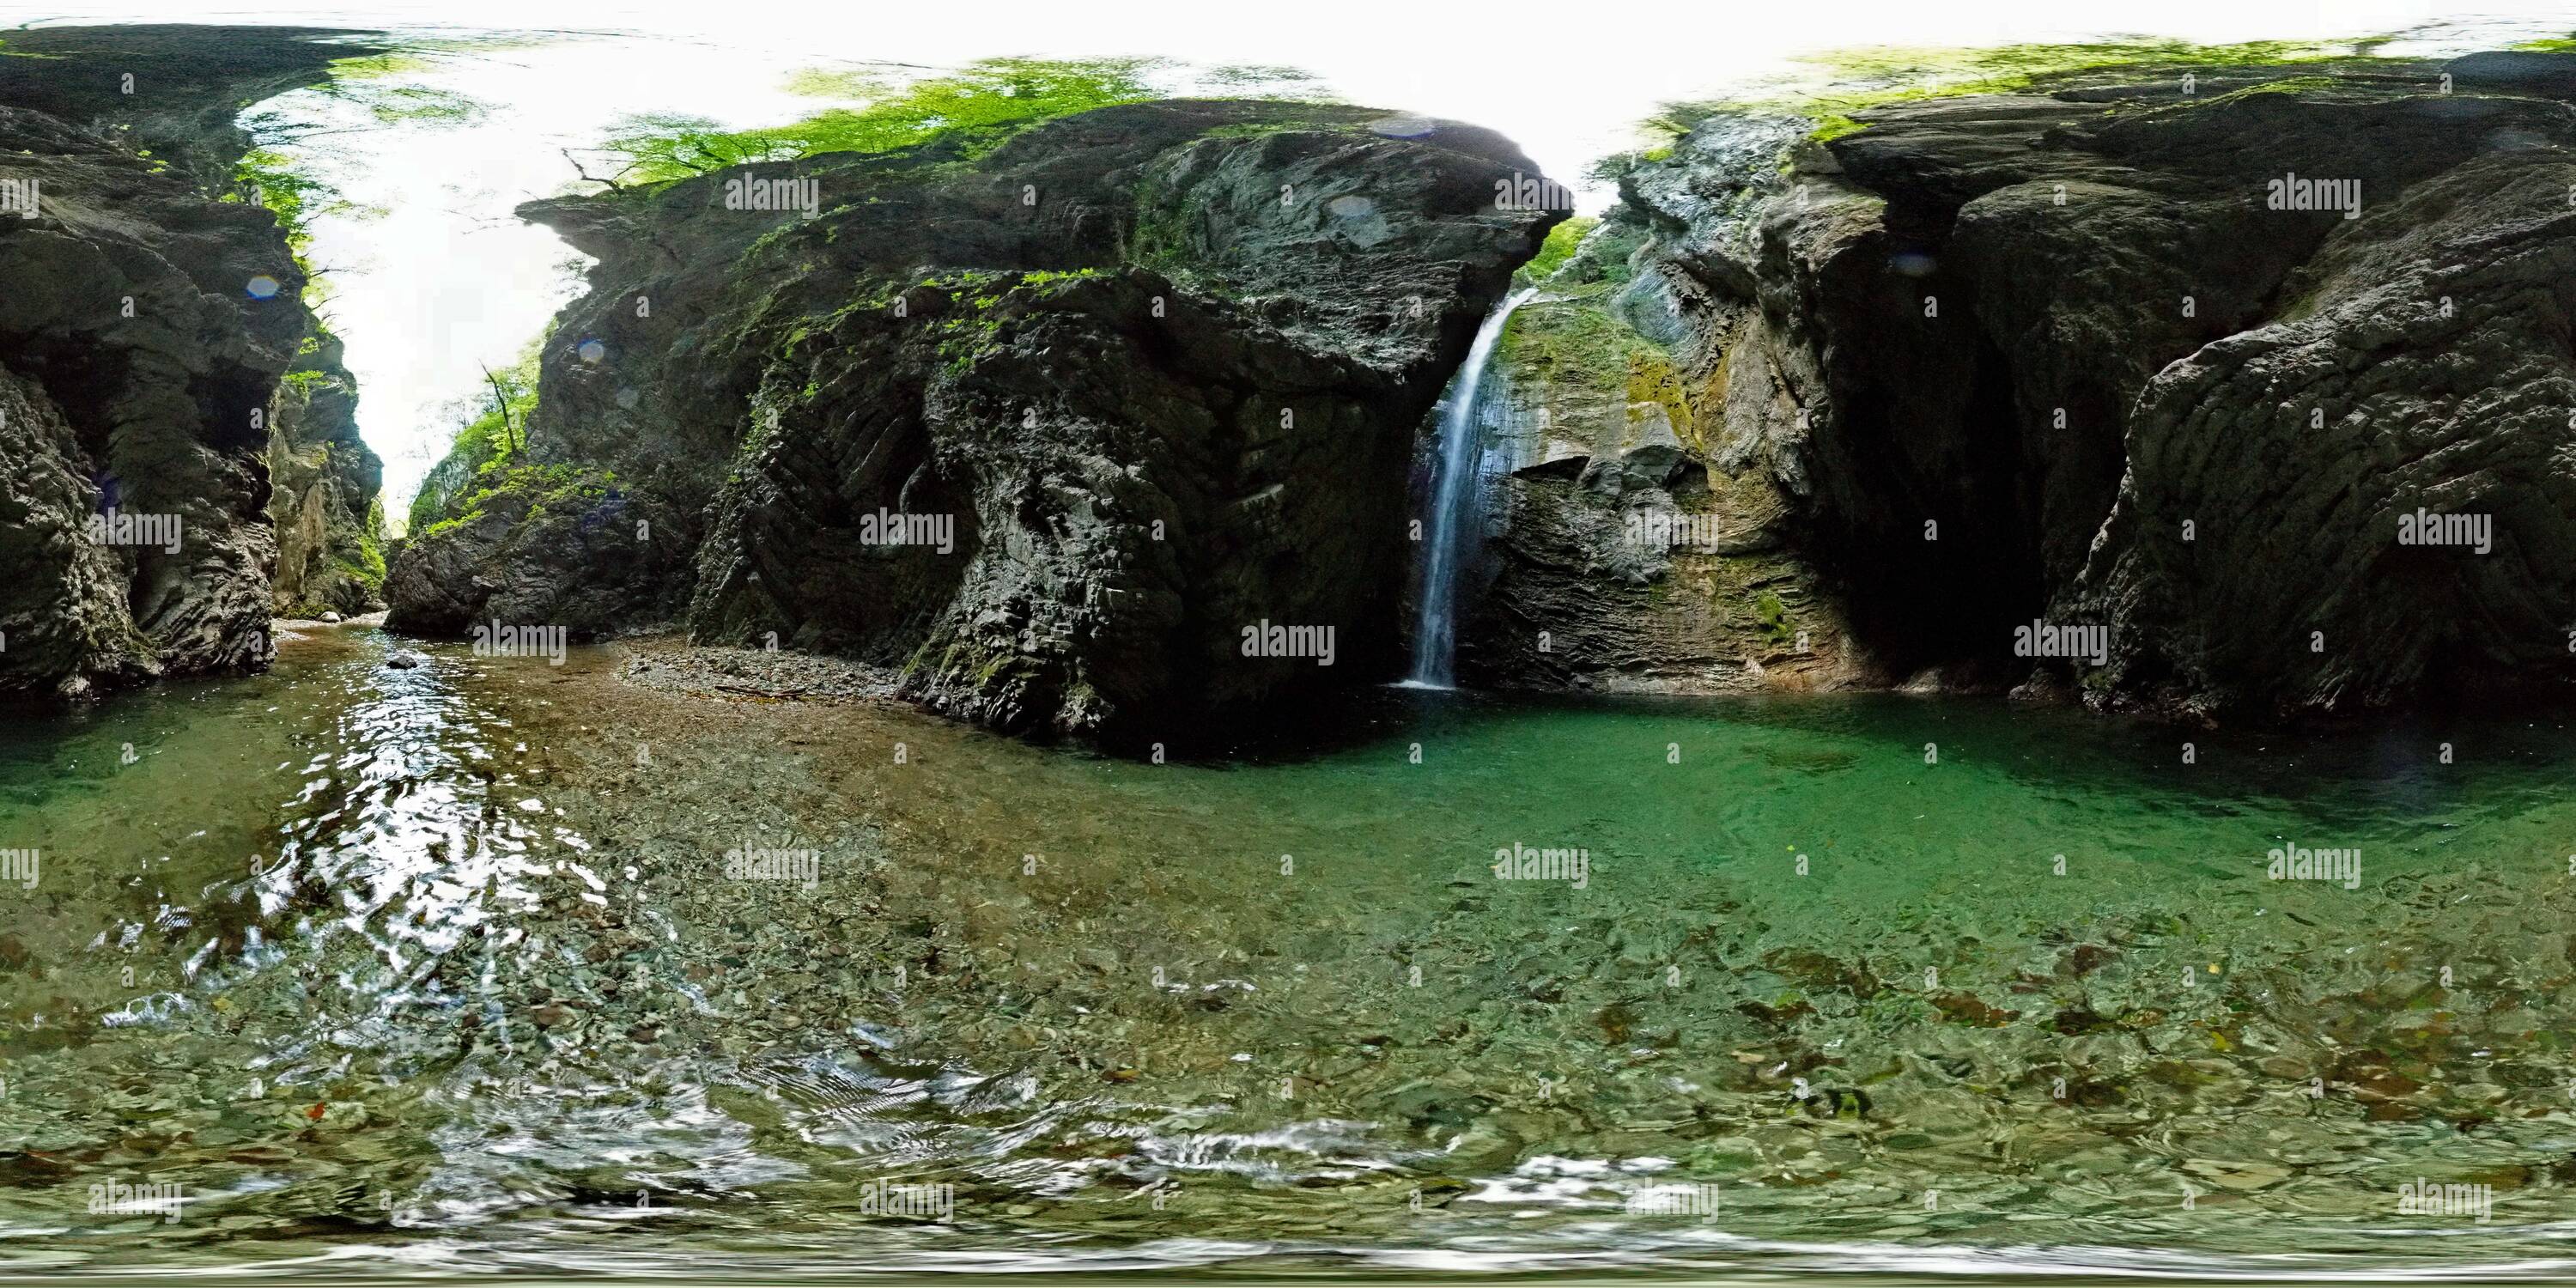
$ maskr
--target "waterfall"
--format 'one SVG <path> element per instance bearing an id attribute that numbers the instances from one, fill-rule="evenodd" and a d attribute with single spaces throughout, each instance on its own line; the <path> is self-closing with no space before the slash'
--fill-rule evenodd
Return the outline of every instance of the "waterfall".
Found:
<path id="1" fill-rule="evenodd" d="M 1445 689 L 1453 686 L 1454 674 L 1457 584 L 1466 558 L 1481 529 L 1479 476 L 1483 445 L 1478 416 L 1480 393 L 1491 356 L 1512 313 L 1536 292 L 1525 288 L 1508 297 L 1482 324 L 1452 383 L 1440 422 L 1432 506 L 1428 516 L 1413 665 L 1407 686 Z"/>

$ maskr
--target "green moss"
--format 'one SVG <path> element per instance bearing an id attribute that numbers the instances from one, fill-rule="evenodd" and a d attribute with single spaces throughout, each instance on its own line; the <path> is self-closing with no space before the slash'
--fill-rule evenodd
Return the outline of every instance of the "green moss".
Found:
<path id="1" fill-rule="evenodd" d="M 1669 368 L 1659 349 L 1589 300 L 1551 300 L 1532 303 L 1515 313 L 1506 327 L 1502 343 L 1515 366 L 1555 383 L 1605 390 L 1633 388 L 1640 357 Z"/>
<path id="2" fill-rule="evenodd" d="M 1699 417 L 1687 394 L 1679 372 L 1661 349 L 1645 344 L 1630 349 L 1627 356 L 1628 367 L 1624 393 L 1629 403 L 1653 401 L 1663 407 L 1676 436 L 1695 456 L 1704 459 L 1709 455 L 1708 445 L 1699 430 Z"/>
<path id="3" fill-rule="evenodd" d="M 1789 621 L 1785 607 L 1775 592 L 1764 590 L 1755 598 L 1754 612 L 1761 625 L 1765 638 L 1774 644 L 1784 645 L 1794 641 L 1795 631 Z"/>
<path id="4" fill-rule="evenodd" d="M 1523 285 L 1541 283 L 1549 278 L 1573 256 L 1583 237 L 1599 224 L 1599 219 L 1577 216 L 1562 221 L 1550 230 L 1535 257 L 1522 267 L 1516 276 Z"/>
<path id="5" fill-rule="evenodd" d="M 937 351 L 951 374 L 963 373 L 976 360 L 998 348 L 1007 323 L 1017 317 L 1020 310 L 1003 307 L 1015 293 L 1024 290 L 1039 290 L 1060 282 L 1101 275 L 1097 269 L 1085 269 L 1066 272 L 1039 271 L 1019 275 L 989 270 L 962 270 L 934 275 L 918 285 L 943 292 L 954 307 L 930 322 L 930 333 L 937 338 Z"/>
<path id="6" fill-rule="evenodd" d="M 443 519 L 413 531 L 412 540 L 417 542 L 435 539 L 444 533 L 463 526 L 469 522 L 482 517 L 480 510 L 451 518 Z"/>
<path id="7" fill-rule="evenodd" d="M 1044 270 L 1028 272 L 1021 275 L 1021 284 L 1031 286 L 1041 286 L 1057 282 L 1103 278 L 1108 275 L 1099 268 L 1086 267 L 1076 270 L 1059 272 Z"/>
<path id="8" fill-rule="evenodd" d="M 1188 272 L 1195 261 L 1190 235 L 1191 223 L 1188 210 L 1177 204 L 1163 204 L 1159 190 L 1149 183 L 1139 183 L 1136 193 L 1134 222 L 1128 232 L 1123 257 L 1130 262 L 1171 276 Z"/>
<path id="9" fill-rule="evenodd" d="M 388 86 L 365 97 L 362 103 L 379 124 L 425 123 L 445 125 L 462 125 L 480 120 L 488 109 L 481 101 L 454 92 L 419 86 Z"/>
<path id="10" fill-rule="evenodd" d="M 454 514 L 418 530 L 416 540 L 433 540 L 450 531 L 481 520 L 495 502 L 506 498 L 525 501 L 525 523 L 532 526 L 543 521 L 551 507 L 570 502 L 589 504 L 608 497 L 616 485 L 614 473 L 572 464 L 499 466 L 480 479 L 476 489 L 453 503 Z"/>
<path id="11" fill-rule="evenodd" d="M 330 71 L 334 80 L 346 83 L 358 83 L 416 74 L 430 70 L 434 61 L 418 52 L 389 50 L 380 54 L 331 60 Z"/>
<path id="12" fill-rule="evenodd" d="M 347 542 L 335 542 L 331 555 L 332 568 L 343 577 L 364 585 L 371 593 L 380 592 L 386 576 L 386 563 L 382 546 L 382 532 L 384 521 L 382 497 L 372 498 L 367 513 L 359 528 Z"/>
<path id="13" fill-rule="evenodd" d="M 1826 142 L 1858 131 L 1863 128 L 1862 122 L 1840 112 L 1832 112 L 1818 118 L 1816 127 L 1809 135 L 1810 140 L 1816 142 Z"/>
<path id="14" fill-rule="evenodd" d="M 551 36 L 514 34 L 403 38 L 386 52 L 332 60 L 329 81 L 315 88 L 318 94 L 362 107 L 378 124 L 461 125 L 484 119 L 489 105 L 470 96 L 417 83 L 421 75 L 437 70 L 448 59 L 461 56 L 482 56 L 551 44 Z"/>
<path id="15" fill-rule="evenodd" d="M 1273 135 L 1296 133 L 1370 134 L 1370 130 L 1364 122 L 1352 120 L 1345 114 L 1321 113 L 1301 114 L 1292 110 L 1268 120 L 1221 126 L 1207 131 L 1203 137 L 1220 138 L 1255 138 Z"/>

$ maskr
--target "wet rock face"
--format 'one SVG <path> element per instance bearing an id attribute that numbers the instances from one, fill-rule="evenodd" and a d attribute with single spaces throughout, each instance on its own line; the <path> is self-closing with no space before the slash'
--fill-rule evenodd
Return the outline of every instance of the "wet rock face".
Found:
<path id="1" fill-rule="evenodd" d="M 1723 434 L 1728 386 L 1718 329 L 1686 326 L 1665 270 L 1640 253 L 1650 234 L 1626 211 L 1593 232 L 1508 324 L 1481 402 L 1497 470 L 1486 487 L 1486 539 L 1462 638 L 1461 674 L 1475 686 L 1698 694 L 1835 687 L 1849 682 L 1852 666 L 1836 610 L 1785 537 L 1786 507 L 1773 480 L 1730 459 Z"/>
<path id="2" fill-rule="evenodd" d="M 2158 373 L 2141 393 L 2129 423 L 2133 469 L 2092 559 L 2061 599 L 2064 610 L 2116 624 L 2113 680 L 2195 704 L 2259 698 L 2312 709 L 2397 703 L 2425 686 L 2566 678 L 2576 611 L 2576 481 L 2566 466 L 2576 442 L 2576 367 L 2566 340 L 2576 323 L 2576 165 L 2560 154 L 2482 156 L 2397 194 L 2387 206 L 2338 231 L 2290 279 L 2285 317 L 2209 345 Z"/>
<path id="3" fill-rule="evenodd" d="M 277 550 L 266 453 L 284 376 L 313 325 L 298 296 L 304 280 L 271 214 L 252 203 L 216 200 L 207 175 L 227 174 L 242 142 L 231 122 L 242 101 L 322 79 L 329 58 L 367 50 L 313 45 L 292 33 L 146 28 L 31 31 L 0 70 L 0 178 L 35 194 L 34 216 L 0 215 L 0 394 L 7 405 L 0 525 L 0 689 L 86 693 L 98 680 L 259 667 L 269 658 L 270 577 Z M 138 75 L 133 96 L 116 89 L 127 70 Z"/>
<path id="4" fill-rule="evenodd" d="M 1687 378 L 1726 377 L 1707 460 L 1769 481 L 1787 508 L 1778 529 L 1849 617 L 1854 644 L 1890 681 L 1926 667 L 2008 683 L 2048 670 L 2098 705 L 2274 714 L 2413 701 L 2431 688 L 2563 682 L 2576 604 L 2563 456 L 2576 445 L 2576 374 L 2568 353 L 2574 58 L 2484 55 L 2447 64 L 2352 64 L 2204 74 L 2186 97 L 2176 75 L 2092 73 L 2034 93 L 1925 101 L 1864 114 L 1861 131 L 1792 148 L 1790 167 L 1733 165 L 1754 126 L 1715 121 L 1624 183 L 1621 218 L 1653 235 L 1636 262 L 1675 303 Z M 2034 623 L 2106 627 L 2106 664 L 2015 654 L 2014 629 Z M 2400 539 L 2420 509 L 2441 538 L 2493 528 L 2489 552 Z"/>
<path id="5" fill-rule="evenodd" d="M 540 467 L 593 480 L 593 504 L 529 506 L 554 525 L 619 507 L 580 544 L 535 540 L 490 497 L 479 512 L 411 540 L 388 582 L 394 627 L 433 631 L 512 615 L 595 633 L 682 620 L 699 642 L 822 651 L 903 666 L 905 691 L 939 710 L 997 727 L 1155 740 L 1184 732 L 1145 723 L 1270 702 L 1300 690 L 1379 679 L 1397 660 L 1398 594 L 1412 559 L 1404 500 L 1415 429 L 1484 314 L 1560 213 L 1496 208 L 1496 183 L 1537 169 L 1497 135 L 1444 122 L 1379 131 L 1380 112 L 1241 102 L 1168 102 L 1103 109 L 1043 125 L 976 159 L 940 142 L 899 154 L 738 168 L 649 191 L 535 203 L 524 211 L 601 261 L 545 352 L 527 454 Z M 1331 666 L 1318 665 L 1319 630 L 1272 658 L 1264 626 L 1330 629 Z M 764 193 L 786 193 L 790 210 L 742 209 Z"/>
<path id="6" fill-rule="evenodd" d="M 338 341 L 324 333 L 286 376 L 272 423 L 267 458 L 271 487 L 269 513 L 278 543 L 271 604 L 277 616 L 312 618 L 326 612 L 356 615 L 380 610 L 384 563 L 379 536 L 382 464 L 357 431 L 355 379 L 340 364 Z"/>

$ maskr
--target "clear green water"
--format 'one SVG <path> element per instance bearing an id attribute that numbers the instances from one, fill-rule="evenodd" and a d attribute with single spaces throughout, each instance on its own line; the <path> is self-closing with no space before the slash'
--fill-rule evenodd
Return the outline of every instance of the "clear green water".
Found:
<path id="1" fill-rule="evenodd" d="M 273 675 L 129 696 L 74 720 L 0 725 L 0 850 L 38 850 L 37 881 L 0 889 L 0 1273 L 266 1269 L 355 1274 L 506 1269 L 727 1277 L 988 1270 L 1376 1275 L 2311 1273 L 2473 1267 L 2556 1274 L 2575 1223 L 2574 742 L 2557 722 L 2202 739 L 2189 766 L 2174 733 L 1983 702 L 1842 698 L 1763 703 L 1561 703 L 1389 692 L 1365 698 L 1329 751 L 1158 767 L 1037 749 L 886 708 L 710 703 L 623 687 L 602 650 L 558 668 L 434 646 L 420 669 L 387 669 L 380 637 L 357 629 L 290 644 Z M 2361 851 L 2357 883 L 2267 880 L 2264 853 L 2283 844 Z M 1582 849 L 1585 881 L 1497 879 L 1496 849 Z M 810 851 L 815 885 L 728 876 L 728 850 Z M 180 1213 L 90 1211 L 93 1185 L 178 1185 Z M 2485 1186 L 2486 1215 L 2402 1211 L 2401 1185 Z"/>

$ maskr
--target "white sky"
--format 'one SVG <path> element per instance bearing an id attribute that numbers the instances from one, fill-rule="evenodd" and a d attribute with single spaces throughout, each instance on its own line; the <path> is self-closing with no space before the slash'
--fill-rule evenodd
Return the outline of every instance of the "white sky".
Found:
<path id="1" fill-rule="evenodd" d="M 478 126 L 365 140 L 365 154 L 337 175 L 350 196 L 383 216 L 317 221 L 314 257 L 337 291 L 328 309 L 360 384 L 360 428 L 387 462 L 388 513 L 398 512 L 453 433 L 445 405 L 480 388 L 480 365 L 509 363 L 572 290 L 569 248 L 508 215 L 515 202 L 560 192 L 574 177 L 559 149 L 592 145 L 612 120 L 641 111 L 683 111 L 740 126 L 784 122 L 819 106 L 779 90 L 788 71 L 868 60 L 949 66 L 987 56 L 1162 56 L 1199 64 L 1286 64 L 1314 73 L 1343 100 L 1473 122 L 1502 130 L 1554 176 L 1571 179 L 1599 155 L 1633 145 L 1629 126 L 1666 100 L 1717 97 L 1784 70 L 1794 55 L 1856 45 L 1976 45 L 2144 34 L 2204 41 L 2338 38 L 2442 23 L 2451 35 L 2492 25 L 2495 41 L 2576 32 L 2576 0 L 2494 0 L 2462 7 L 2442 0 L 1837 0 L 1833 3 L 1499 4 L 1470 8 L 1449 0 L 1298 0 L 1293 6 L 1198 0 L 985 0 L 945 4 L 768 0 L 603 0 L 569 7 L 500 0 L 397 0 L 374 4 L 284 3 L 237 8 L 170 0 L 0 6 L 0 22 L 181 21 L 511 31 L 539 23 L 620 38 L 581 38 L 454 61 L 426 81 L 502 107 Z"/>

